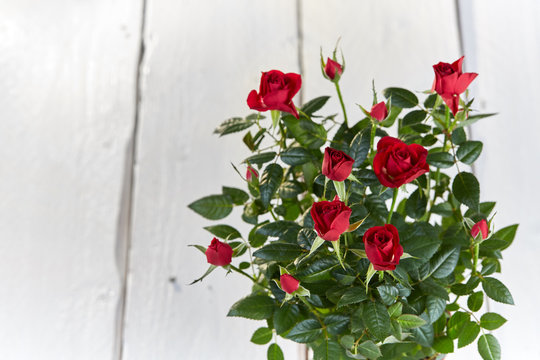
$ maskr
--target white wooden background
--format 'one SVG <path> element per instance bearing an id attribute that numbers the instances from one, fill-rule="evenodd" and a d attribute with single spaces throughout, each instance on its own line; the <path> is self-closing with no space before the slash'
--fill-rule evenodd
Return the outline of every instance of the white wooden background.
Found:
<path id="1" fill-rule="evenodd" d="M 0 359 L 74 360 L 265 359 L 266 348 L 248 343 L 252 332 L 262 323 L 225 317 L 230 304 L 249 292 L 249 284 L 234 275 L 226 279 L 219 269 L 198 286 L 185 286 L 206 270 L 205 259 L 187 243 L 207 244 L 211 236 L 201 227 L 210 224 L 185 206 L 201 196 L 220 192 L 220 185 L 241 186 L 229 163 L 241 161 L 247 154 L 237 135 L 218 139 L 211 130 L 226 117 L 249 113 L 244 100 L 250 90 L 257 87 L 261 71 L 273 68 L 303 73 L 303 99 L 334 94 L 332 84 L 322 78 L 319 68 L 319 47 L 329 54 L 338 36 L 348 63 L 341 85 L 352 120 L 361 117 L 354 103 L 369 104 L 372 78 L 379 89 L 392 85 L 421 90 L 430 88 L 433 76 L 431 66 L 440 60 L 451 61 L 466 53 L 466 70 L 480 73 L 472 88 L 479 109 L 500 114 L 473 127 L 472 135 L 486 143 L 476 169 L 482 185 L 482 200 L 498 200 L 497 226 L 521 222 L 516 243 L 506 252 L 502 277 L 513 293 L 517 306 L 490 304 L 510 320 L 496 335 L 502 343 L 504 359 L 540 359 L 540 313 L 537 309 L 540 287 L 530 281 L 536 270 L 540 248 L 539 194 L 540 156 L 537 147 L 540 125 L 536 117 L 540 75 L 540 4 L 534 0 L 524 0 L 515 5 L 503 0 L 407 1 L 239 0 L 106 0 L 78 1 L 0 0 Z M 289 360 L 301 359 L 297 345 L 278 339 Z M 447 359 L 479 359 L 474 344 Z M 327 108 L 339 112 L 335 98 Z"/>

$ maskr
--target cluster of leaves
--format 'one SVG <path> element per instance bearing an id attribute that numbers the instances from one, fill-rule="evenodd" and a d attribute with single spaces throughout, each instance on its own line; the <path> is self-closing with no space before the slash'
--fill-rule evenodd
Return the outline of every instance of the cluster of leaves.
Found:
<path id="1" fill-rule="evenodd" d="M 480 202 L 480 185 L 468 168 L 481 154 L 482 142 L 467 139 L 464 127 L 492 114 L 469 115 L 471 103 L 462 103 L 464 110 L 453 116 L 437 94 L 428 94 L 422 103 L 413 92 L 399 88 L 387 88 L 383 92 L 390 110 L 388 117 L 380 123 L 367 116 L 352 126 L 335 120 L 336 115 L 325 117 L 316 115 L 328 100 L 327 96 L 314 99 L 302 106 L 299 120 L 287 113 L 272 112 L 272 122 L 257 114 L 228 120 L 215 130 L 220 136 L 246 130 L 243 141 L 253 154 L 242 163 L 259 169 L 260 177 L 246 182 L 247 191 L 223 186 L 222 194 L 205 197 L 190 204 L 190 208 L 208 219 L 219 220 L 229 215 L 235 206 L 243 207 L 242 219 L 252 227 L 247 237 L 227 224 L 207 226 L 206 230 L 229 243 L 242 261 L 227 269 L 241 272 L 253 281 L 252 293 L 233 305 L 228 315 L 266 321 L 265 326 L 254 332 L 251 342 L 267 345 L 276 335 L 310 346 L 316 359 L 438 359 L 477 340 L 478 351 L 484 359 L 500 359 L 500 346 L 495 337 L 487 332 L 500 327 L 506 320 L 500 315 L 490 312 L 478 315 L 487 297 L 504 304 L 514 304 L 510 292 L 493 274 L 501 271 L 501 252 L 512 243 L 518 226 L 512 225 L 492 232 L 487 240 L 470 236 L 471 226 L 482 219 L 492 220 L 495 202 Z M 366 282 L 369 263 L 365 254 L 362 236 L 369 227 L 386 224 L 393 190 L 382 186 L 371 169 L 377 141 L 391 127 L 397 128 L 397 136 L 407 144 L 416 143 L 428 148 L 430 171 L 402 188 L 404 195 L 393 214 L 392 223 L 398 230 L 404 251 L 411 256 L 402 259 L 395 270 L 382 272 Z M 310 255 L 311 247 L 316 237 L 310 211 L 313 202 L 334 197 L 336 190 L 320 173 L 325 145 L 344 151 L 355 160 L 353 175 L 358 181 L 345 180 L 352 223 L 366 219 L 357 229 L 344 235 L 341 242 L 342 267 L 331 244 L 326 242 Z M 307 298 L 296 297 L 284 302 L 285 294 L 273 280 L 280 277 L 280 266 L 287 269 L 311 293 Z M 283 359 L 283 353 L 274 341 L 268 348 L 268 360 Z"/>

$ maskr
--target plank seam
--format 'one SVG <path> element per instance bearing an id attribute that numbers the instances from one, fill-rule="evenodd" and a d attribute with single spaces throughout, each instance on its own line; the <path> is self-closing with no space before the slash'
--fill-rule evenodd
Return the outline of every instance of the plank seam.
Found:
<path id="1" fill-rule="evenodd" d="M 114 355 L 117 360 L 121 360 L 124 356 L 124 339 L 126 323 L 126 317 L 128 298 L 128 281 L 129 277 L 133 219 L 135 188 L 135 177 L 137 161 L 138 140 L 141 107 L 142 105 L 142 76 L 144 64 L 145 50 L 145 40 L 147 0 L 142 0 L 141 13 L 141 21 L 139 31 L 139 46 L 137 56 L 137 64 L 135 78 L 135 110 L 133 127 L 127 150 L 125 178 L 122 191 L 126 198 L 122 202 L 121 213 L 119 218 L 124 220 L 123 229 L 119 229 L 122 235 L 117 238 L 117 243 L 123 243 L 120 256 L 123 258 L 123 266 L 119 267 L 122 285 L 117 312 L 116 329 L 116 333 Z"/>

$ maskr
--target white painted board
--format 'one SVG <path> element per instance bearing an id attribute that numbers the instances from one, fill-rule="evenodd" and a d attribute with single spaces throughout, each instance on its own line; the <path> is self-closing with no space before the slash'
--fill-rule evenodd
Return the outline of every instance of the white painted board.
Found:
<path id="1" fill-rule="evenodd" d="M 491 310 L 501 313 L 508 321 L 504 326 L 493 332 L 501 344 L 503 359 L 540 359 L 540 349 L 537 345 L 540 334 L 538 304 L 540 293 L 540 283 L 534 280 L 538 270 L 538 257 L 540 253 L 540 222 L 538 182 L 540 175 L 540 155 L 537 144 L 540 125 L 536 111 L 540 90 L 537 85 L 540 80 L 540 25 L 537 18 L 540 13 L 540 3 L 531 0 L 514 3 L 481 0 L 473 2 L 462 1 L 462 11 L 464 19 L 464 46 L 471 51 L 471 62 L 466 69 L 480 73 L 473 88 L 477 108 L 484 112 L 499 112 L 497 116 L 483 120 L 473 125 L 473 136 L 484 143 L 483 153 L 477 161 L 476 169 L 481 186 L 481 200 L 486 201 L 497 201 L 494 223 L 496 229 L 515 223 L 521 223 L 512 247 L 504 252 L 503 271 L 498 277 L 512 292 L 516 305 L 512 306 L 491 302 Z M 457 360 L 466 357 L 450 357 Z"/>
<path id="2" fill-rule="evenodd" d="M 140 1 L 123 0 L 114 2 L 97 0 L 88 2 L 20 0 L 0 2 L 0 235 L 0 358 L 13 360 L 114 359 L 117 314 L 122 278 L 117 265 L 123 261 L 115 253 L 127 146 L 133 125 L 135 102 L 135 74 L 140 22 Z"/>
<path id="3" fill-rule="evenodd" d="M 208 267 L 205 256 L 187 244 L 208 245 L 213 236 L 201 227 L 221 222 L 206 220 L 186 207 L 189 203 L 204 196 L 221 192 L 221 185 L 245 187 L 229 163 L 239 164 L 249 153 L 238 134 L 221 138 L 211 133 L 224 120 L 233 116 L 243 116 L 253 112 L 247 108 L 246 100 L 249 91 L 258 87 L 261 72 L 275 68 L 288 72 L 298 70 L 295 3 L 287 0 L 267 2 L 239 1 L 197 1 L 149 0 L 147 6 L 142 101 L 136 171 L 132 247 L 124 349 L 124 360 L 169 359 L 212 360 L 265 358 L 267 347 L 249 343 L 252 333 L 266 322 L 225 317 L 232 303 L 250 293 L 250 281 L 234 273 L 226 278 L 223 269 L 218 269 L 201 283 L 191 286 L 186 285 L 202 275 Z M 298 346 L 294 343 L 278 340 L 288 359 L 295 359 Z M 244 229 L 237 211 L 222 221 Z"/>

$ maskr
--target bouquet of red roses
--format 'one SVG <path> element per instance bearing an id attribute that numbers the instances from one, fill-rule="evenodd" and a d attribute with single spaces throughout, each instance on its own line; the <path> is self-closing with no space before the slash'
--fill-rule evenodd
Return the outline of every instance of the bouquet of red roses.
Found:
<path id="1" fill-rule="evenodd" d="M 248 191 L 224 186 L 222 193 L 205 197 L 188 206 L 209 220 L 219 220 L 229 215 L 235 206 L 243 207 L 242 220 L 252 227 L 246 235 L 226 223 L 205 227 L 214 237 L 208 247 L 193 245 L 205 254 L 210 267 L 200 281 L 218 267 L 241 274 L 253 282 L 252 293 L 234 304 L 228 315 L 266 321 L 254 334 L 251 341 L 262 345 L 271 342 L 274 334 L 310 346 L 316 359 L 442 359 L 445 355 L 476 341 L 482 359 L 500 359 L 500 344 L 490 332 L 507 321 L 497 313 L 488 312 L 478 315 L 487 297 L 501 303 L 514 304 L 510 292 L 493 274 L 501 271 L 501 252 L 513 242 L 517 224 L 494 230 L 493 221 L 495 202 L 480 202 L 480 184 L 469 167 L 481 154 L 483 143 L 467 138 L 466 126 L 493 114 L 474 114 L 464 93 L 478 74 L 462 72 L 463 57 L 451 64 L 442 62 L 434 65 L 435 80 L 422 103 L 414 92 L 399 88 L 388 88 L 383 91 L 384 101 L 373 91 L 372 107 L 357 109 L 362 119 L 352 124 L 348 119 L 338 82 L 344 71 L 344 61 L 338 62 L 335 50 L 332 59 L 321 59 L 322 74 L 335 85 L 342 109 L 343 122 L 337 114 L 325 116 L 320 113 L 329 96 L 318 97 L 297 108 L 292 99 L 301 87 L 301 75 L 272 70 L 262 74 L 259 90 L 248 94 L 247 105 L 258 113 L 226 120 L 215 130 L 220 136 L 245 131 L 242 140 L 253 154 L 235 167 Z M 268 360 L 283 359 L 283 353 L 275 342 L 268 347 Z M 268 111 L 271 117 L 267 119 L 260 113 Z"/>

